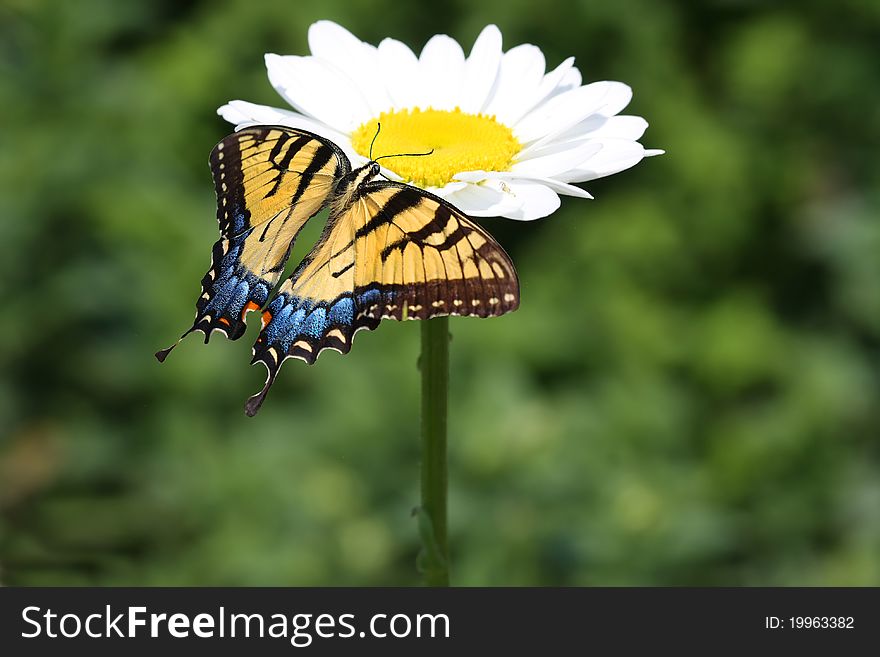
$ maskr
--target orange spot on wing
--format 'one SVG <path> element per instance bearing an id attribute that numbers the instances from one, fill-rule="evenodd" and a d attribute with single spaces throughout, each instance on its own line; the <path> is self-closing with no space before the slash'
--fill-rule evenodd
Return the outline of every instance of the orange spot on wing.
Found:
<path id="1" fill-rule="evenodd" d="M 244 320 L 248 312 L 255 311 L 260 309 L 259 305 L 252 301 L 248 301 L 248 302 L 244 307 L 241 314 L 241 319 Z"/>
<path id="2" fill-rule="evenodd" d="M 262 314 L 261 322 L 262 320 L 261 328 L 263 328 L 272 320 L 272 316 L 271 312 L 265 310 Z"/>
<path id="3" fill-rule="evenodd" d="M 226 318 L 224 317 L 220 317 L 218 321 L 221 323 L 226 325 L 227 326 L 231 326 L 231 322 Z"/>

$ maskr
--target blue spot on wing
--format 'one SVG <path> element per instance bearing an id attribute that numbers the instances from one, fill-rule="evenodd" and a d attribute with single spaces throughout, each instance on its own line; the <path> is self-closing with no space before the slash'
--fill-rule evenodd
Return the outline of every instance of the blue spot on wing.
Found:
<path id="1" fill-rule="evenodd" d="M 233 228 L 236 233 L 241 231 L 245 227 L 246 221 L 245 215 L 240 211 L 237 207 L 233 217 Z"/>
<path id="2" fill-rule="evenodd" d="M 354 303 L 352 299 L 348 297 L 344 297 L 331 306 L 328 320 L 329 324 L 333 325 L 337 324 L 341 325 L 350 326 L 354 319 Z"/>
<path id="3" fill-rule="evenodd" d="M 302 324 L 302 332 L 316 339 L 320 339 L 328 326 L 325 307 L 317 307 L 311 312 Z"/>
<path id="4" fill-rule="evenodd" d="M 271 320 L 264 329 L 268 342 L 272 343 L 280 341 L 287 334 L 289 327 L 289 318 L 295 309 L 293 305 L 285 305 L 282 297 L 278 297 L 270 306 L 270 311 L 273 315 Z M 281 307 L 276 309 L 280 302 Z"/>
<path id="5" fill-rule="evenodd" d="M 233 296 L 227 308 L 230 314 L 237 317 L 240 316 L 245 304 L 249 299 L 250 285 L 245 281 L 241 281 L 234 290 Z"/>
<path id="6" fill-rule="evenodd" d="M 374 302 L 378 300 L 381 296 L 381 292 L 377 289 L 373 288 L 365 291 L 361 295 L 361 300 L 368 302 Z"/>
<path id="7" fill-rule="evenodd" d="M 312 307 L 310 303 L 306 300 L 282 294 L 275 298 L 268 309 L 272 314 L 272 318 L 263 331 L 268 344 L 279 343 L 286 352 L 301 333 L 303 323 Z"/>
<path id="8" fill-rule="evenodd" d="M 286 352 L 299 339 L 306 339 L 315 344 L 323 343 L 325 336 L 331 327 L 336 326 L 350 328 L 355 320 L 355 302 L 350 296 L 339 299 L 328 308 L 322 305 L 315 306 L 310 300 L 283 294 L 275 298 L 268 308 L 273 317 L 264 329 L 264 336 L 268 344 L 280 344 Z"/>
<path id="9" fill-rule="evenodd" d="M 268 289 L 253 275 L 239 267 L 237 271 L 231 270 L 226 271 L 215 282 L 213 287 L 214 295 L 199 312 L 206 314 L 216 311 L 222 315 L 226 315 L 236 318 L 240 317 L 246 303 L 251 299 L 262 306 L 268 296 Z"/>
<path id="10" fill-rule="evenodd" d="M 282 310 L 288 303 L 287 299 L 285 295 L 277 295 L 269 305 L 267 309 L 274 315 L 279 314 Z"/>
<path id="11" fill-rule="evenodd" d="M 213 297 L 205 307 L 202 312 L 207 313 L 215 308 L 223 309 L 227 306 L 232 297 L 239 280 L 238 276 L 231 275 L 227 280 L 221 281 L 215 285 L 215 293 Z"/>
<path id="12" fill-rule="evenodd" d="M 267 309 L 273 317 L 263 329 L 258 343 L 264 350 L 273 344 L 285 354 L 295 353 L 312 363 L 320 350 L 330 345 L 342 348 L 349 346 L 353 328 L 357 325 L 375 329 L 379 319 L 370 318 L 366 320 L 359 318 L 359 312 L 364 310 L 364 304 L 379 303 L 388 296 L 378 289 L 371 289 L 354 296 L 344 295 L 328 305 L 323 303 L 317 304 L 311 299 L 294 296 L 287 293 L 279 294 L 271 303 Z M 297 350 L 293 345 L 299 341 L 306 341 L 312 349 L 305 348 Z M 334 328 L 341 329 L 342 335 L 329 339 L 327 334 Z"/>
<path id="13" fill-rule="evenodd" d="M 299 337 L 302 324 L 305 317 L 308 311 L 307 307 L 299 307 L 291 316 L 286 326 L 282 327 L 283 333 L 283 338 L 281 341 L 285 351 L 289 350 L 291 344 Z"/>
<path id="14" fill-rule="evenodd" d="M 398 295 L 394 288 L 377 286 L 363 290 L 356 295 L 358 312 L 360 316 L 376 317 L 380 317 L 385 309 L 384 306 L 395 303 L 395 300 Z"/>
<path id="15" fill-rule="evenodd" d="M 256 303 L 262 306 L 265 302 L 269 294 L 269 290 L 267 286 L 261 282 L 257 282 L 252 291 L 251 297 Z"/>
<path id="16" fill-rule="evenodd" d="M 245 241 L 252 231 L 252 229 L 242 234 L 230 238 L 226 253 L 224 255 L 222 263 L 222 267 L 234 267 L 238 264 L 238 260 L 244 246 Z"/>
<path id="17" fill-rule="evenodd" d="M 368 307 L 371 305 L 379 303 L 381 299 L 381 292 L 377 289 L 369 289 L 358 295 L 358 304 L 363 307 L 364 306 Z"/>

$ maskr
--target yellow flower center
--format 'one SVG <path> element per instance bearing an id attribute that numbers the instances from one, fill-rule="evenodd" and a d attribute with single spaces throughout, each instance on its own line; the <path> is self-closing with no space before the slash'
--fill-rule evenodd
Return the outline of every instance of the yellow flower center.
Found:
<path id="1" fill-rule="evenodd" d="M 502 171 L 509 169 L 514 157 L 522 148 L 509 127 L 498 122 L 494 116 L 464 113 L 458 108 L 451 110 L 421 109 L 417 108 L 385 112 L 361 125 L 352 134 L 352 145 L 361 156 L 370 157 L 370 145 L 377 131 L 377 124 L 381 122 L 381 129 L 373 147 L 372 158 L 403 153 L 426 153 L 433 150 L 430 155 L 401 157 L 385 160 L 383 164 L 398 174 L 407 182 L 423 187 L 440 187 L 451 181 L 456 173 L 473 170 Z"/>

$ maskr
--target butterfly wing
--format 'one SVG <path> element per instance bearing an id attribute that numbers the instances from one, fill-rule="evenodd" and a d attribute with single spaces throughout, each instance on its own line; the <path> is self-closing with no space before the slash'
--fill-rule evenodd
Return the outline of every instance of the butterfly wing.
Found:
<path id="1" fill-rule="evenodd" d="M 209 161 L 217 193 L 220 239 L 213 245 L 211 266 L 201 282 L 202 288 L 193 325 L 180 339 L 194 331 L 204 332 L 206 344 L 215 329 L 234 341 L 246 330 L 245 317 L 248 312 L 262 307 L 281 275 L 296 237 L 306 222 L 324 206 L 333 192 L 336 181 L 351 170 L 350 161 L 334 143 L 308 132 L 279 126 L 254 126 L 227 136 L 213 149 Z M 161 362 L 176 344 L 155 354 Z"/>
<path id="2" fill-rule="evenodd" d="M 246 409 L 249 415 L 255 414 L 285 359 L 292 357 L 313 364 L 322 350 L 330 348 L 347 354 L 356 331 L 376 328 L 381 319 L 424 319 L 444 315 L 497 316 L 517 309 L 519 302 L 519 285 L 514 267 L 505 251 L 490 235 L 453 206 L 438 197 L 408 185 L 374 181 L 360 186 L 349 205 L 332 215 L 319 242 L 280 290 L 263 315 L 263 328 L 255 346 L 253 362 L 262 362 L 269 371 L 264 389 L 249 400 Z"/>

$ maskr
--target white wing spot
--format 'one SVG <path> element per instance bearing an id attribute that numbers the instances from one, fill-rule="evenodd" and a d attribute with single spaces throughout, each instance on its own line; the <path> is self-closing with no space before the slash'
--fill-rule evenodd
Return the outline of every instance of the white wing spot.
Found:
<path id="1" fill-rule="evenodd" d="M 445 305 L 445 301 L 443 300 L 440 300 L 432 302 L 432 307 L 437 308 Z"/>
<path id="2" fill-rule="evenodd" d="M 499 299 L 496 297 L 491 297 L 489 300 L 489 304 L 492 305 L 496 305 L 499 303 Z"/>
<path id="3" fill-rule="evenodd" d="M 480 305 L 480 301 L 479 299 L 476 299 L 472 300 L 472 306 L 474 306 L 475 307 Z"/>
<path id="4" fill-rule="evenodd" d="M 508 293 L 507 292 L 504 296 L 504 300 L 507 302 L 511 302 L 515 300 L 515 295 Z"/>
<path id="5" fill-rule="evenodd" d="M 453 301 L 453 305 L 457 307 L 463 305 L 463 301 L 459 300 L 460 299 L 456 299 Z"/>

